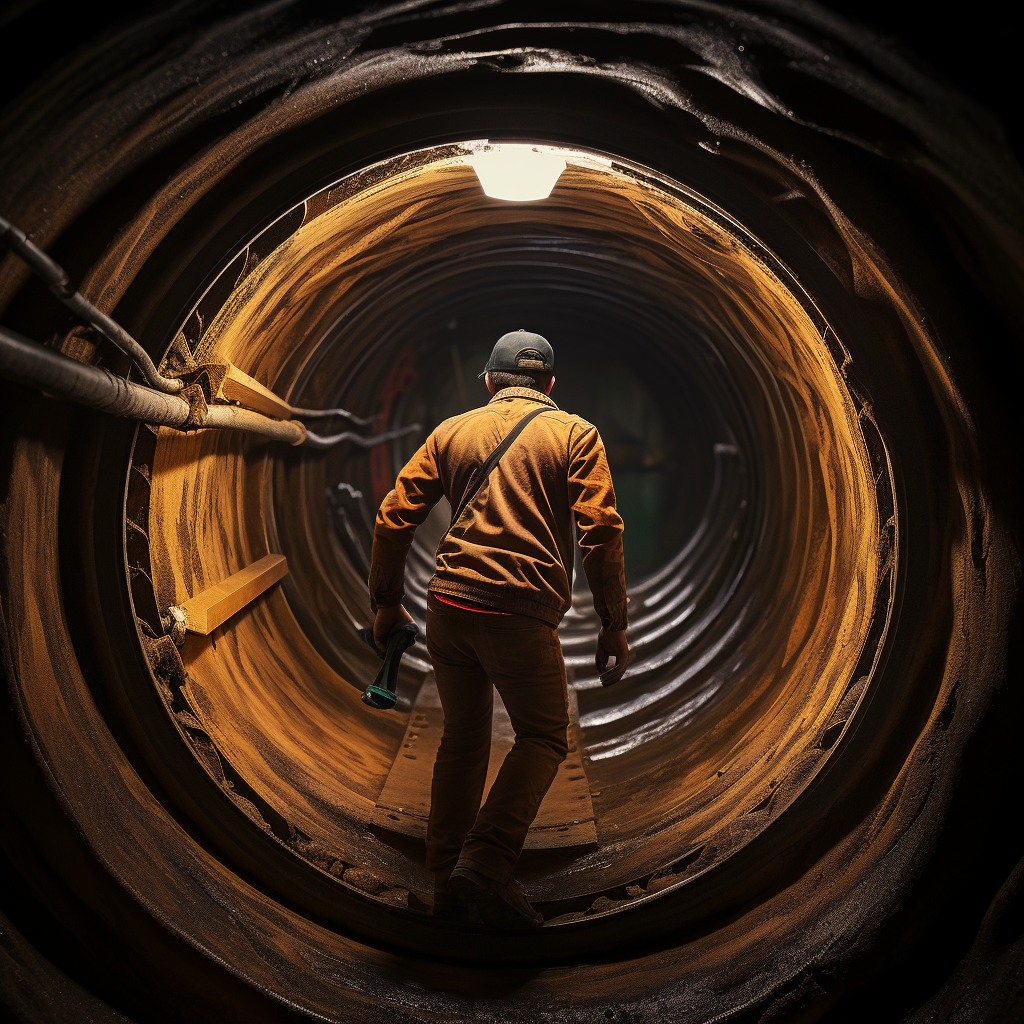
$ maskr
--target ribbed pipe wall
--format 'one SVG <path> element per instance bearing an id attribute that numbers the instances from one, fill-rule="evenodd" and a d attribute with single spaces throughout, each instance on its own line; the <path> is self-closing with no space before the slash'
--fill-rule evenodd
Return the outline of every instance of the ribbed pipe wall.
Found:
<path id="1" fill-rule="evenodd" d="M 359 534 L 340 533 L 330 493 L 347 483 L 373 508 L 418 437 L 367 450 L 297 451 L 225 434 L 159 434 L 10 388 L 2 601 L 12 713 L 4 715 L 6 768 L 20 780 L 4 806 L 6 864 L 31 895 L 12 897 L 12 918 L 83 1003 L 96 998 L 136 1019 L 537 1020 L 713 1019 L 750 1012 L 817 1019 L 871 993 L 944 926 L 936 898 L 966 872 L 958 959 L 1017 854 L 993 832 L 1001 790 L 979 782 L 1006 758 L 999 702 L 1018 565 L 997 453 L 1012 450 L 971 359 L 1014 318 L 1019 299 L 1020 172 L 967 109 L 851 28 L 808 10 L 661 5 L 637 18 L 532 22 L 513 4 L 451 9 L 417 3 L 317 22 L 293 4 L 223 15 L 197 5 L 143 19 L 8 113 L 1 211 L 84 280 L 81 290 L 160 358 L 228 358 L 299 406 L 344 405 L 384 429 L 418 421 L 428 429 L 465 399 L 451 377 L 460 358 L 467 399 L 490 324 L 548 332 L 560 357 L 555 397 L 601 426 L 602 407 L 586 408 L 595 362 L 621 368 L 662 438 L 653 458 L 669 497 L 645 526 L 658 534 L 629 580 L 635 664 L 620 689 L 600 690 L 588 662 L 595 624 L 583 590 L 562 631 L 600 830 L 597 850 L 534 864 L 531 882 L 550 925 L 529 943 L 432 922 L 417 851 L 367 830 L 365 811 L 394 757 L 427 662 L 422 650 L 403 678 L 399 712 L 374 716 L 357 699 L 372 665 L 354 634 L 368 620 Z M 288 555 L 291 574 L 212 644 L 192 638 L 179 653 L 159 624 L 166 607 L 269 551 Z M 544 142 L 580 154 L 547 202 L 520 206 L 484 199 L 459 146 L 486 137 Z M 123 373 L 118 354 L 70 322 L 11 259 L 0 276 L 4 325 Z M 945 1006 L 971 978 L 969 958 L 945 990 L 939 965 L 904 982 L 896 1015 L 927 999 Z M 409 607 L 420 616 L 431 554 L 429 538 L 412 553 Z M 998 941 L 985 932 L 991 970 L 1007 970 Z M 996 855 L 975 864 L 963 828 Z M 372 892 L 351 883 L 362 870 L 388 882 Z"/>

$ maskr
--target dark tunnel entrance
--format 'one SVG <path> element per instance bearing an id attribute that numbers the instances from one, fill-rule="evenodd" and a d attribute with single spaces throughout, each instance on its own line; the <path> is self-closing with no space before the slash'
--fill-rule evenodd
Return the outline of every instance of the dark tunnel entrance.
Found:
<path id="1" fill-rule="evenodd" d="M 232 37 L 233 73 L 209 86 L 221 98 L 165 151 L 153 133 L 176 93 L 153 100 L 154 123 L 132 128 L 130 83 L 105 115 L 120 156 L 62 171 L 77 183 L 58 208 L 41 208 L 48 178 L 11 177 L 0 213 L 21 218 L 163 365 L 232 363 L 295 408 L 345 407 L 378 432 L 423 427 L 377 447 L 292 448 L 229 431 L 156 429 L 50 402 L 12 385 L 3 604 L 15 714 L 5 725 L 10 770 L 30 782 L 9 802 L 7 860 L 53 918 L 71 921 L 54 894 L 85 863 L 78 923 L 38 929 L 30 940 L 82 985 L 66 954 L 95 931 L 99 997 L 142 1021 L 193 1011 L 183 987 L 200 978 L 211 1013 L 358 1020 L 497 1019 L 646 1020 L 661 1012 L 697 1019 L 777 1005 L 825 963 L 838 980 L 810 999 L 817 1019 L 851 992 L 869 992 L 882 969 L 874 957 L 920 926 L 873 938 L 925 884 L 965 743 L 983 721 L 1002 663 L 1016 565 L 1006 515 L 994 506 L 976 423 L 962 393 L 978 264 L 1006 259 L 1004 239 L 965 199 L 912 191 L 877 144 L 868 73 L 846 52 L 861 79 L 826 127 L 800 118 L 814 75 L 775 98 L 744 58 L 736 70 L 695 21 L 656 30 L 572 26 L 579 59 L 567 57 L 568 28 L 454 27 L 481 14 L 439 13 L 452 38 L 377 12 L 330 28 L 282 21 L 266 38 Z M 547 925 L 528 941 L 432 921 L 422 838 L 437 701 L 425 648 L 407 658 L 395 713 L 369 712 L 358 699 L 375 666 L 355 633 L 365 624 L 369 521 L 397 471 L 434 424 L 484 400 L 477 376 L 493 338 L 518 326 L 546 334 L 559 352 L 555 401 L 597 424 L 608 446 L 624 519 L 634 663 L 622 689 L 601 690 L 591 662 L 596 621 L 583 580 L 560 631 L 573 693 L 573 747 L 563 782 L 528 840 L 521 878 Z M 468 156 L 487 139 L 556 148 L 568 165 L 548 200 L 515 204 L 485 197 Z M 173 639 L 168 610 L 271 553 L 287 557 L 288 574 L 211 635 Z M 12 259 L 3 268 L 4 325 L 122 373 L 117 352 L 58 314 Z M 434 548 L 447 512 L 440 507 L 410 555 L 407 605 L 421 625 Z M 945 203 L 956 212 L 979 256 L 936 241 Z M 745 11 L 763 59 L 796 43 Z M 296 51 L 331 67 L 296 87 L 285 72 Z M 718 69 L 658 71 L 676 47 Z M 819 76 L 837 54 L 803 27 Z M 885 129 L 918 146 L 909 114 L 891 112 Z M 198 21 L 174 29 L 201 49 L 218 45 Z M 111 952 L 137 941 L 141 982 Z M 1011 307 L 998 282 L 985 307 L 994 322 Z M 65 150 L 39 129 L 39 154 Z M 166 74 L 193 74 L 166 53 Z M 724 39 L 735 26 L 706 13 Z M 280 83 L 252 85 L 270 67 Z"/>

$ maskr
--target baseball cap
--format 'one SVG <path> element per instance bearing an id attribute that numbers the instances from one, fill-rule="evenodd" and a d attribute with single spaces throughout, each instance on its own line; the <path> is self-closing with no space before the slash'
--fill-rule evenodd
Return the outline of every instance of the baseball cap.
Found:
<path id="1" fill-rule="evenodd" d="M 502 371 L 514 373 L 524 371 L 548 374 L 554 374 L 554 352 L 549 342 L 540 335 L 520 329 L 503 335 L 496 343 L 482 373 Z"/>

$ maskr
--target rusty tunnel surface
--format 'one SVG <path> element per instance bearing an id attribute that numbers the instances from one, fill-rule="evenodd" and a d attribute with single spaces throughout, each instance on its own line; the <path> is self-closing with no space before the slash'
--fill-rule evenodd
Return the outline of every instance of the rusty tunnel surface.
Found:
<path id="1" fill-rule="evenodd" d="M 207 294 L 181 326 L 169 358 L 238 365 L 297 407 L 347 407 L 391 430 L 410 417 L 430 424 L 467 407 L 466 384 L 488 339 L 484 325 L 528 304 L 534 320 L 576 323 L 560 362 L 570 387 L 665 422 L 616 444 L 616 423 L 606 425 L 621 498 L 677 483 L 677 492 L 627 525 L 627 551 L 660 540 L 656 567 L 631 579 L 633 664 L 624 687 L 600 689 L 588 655 L 599 625 L 583 586 L 561 631 L 577 701 L 574 749 L 528 839 L 527 892 L 560 925 L 626 907 L 699 875 L 769 826 L 816 774 L 869 685 L 893 594 L 896 518 L 885 446 L 840 372 L 842 342 L 775 256 L 707 201 L 638 167 L 593 154 L 565 151 L 568 168 L 547 201 L 519 205 L 487 198 L 467 161 L 474 143 L 403 154 L 332 184 L 284 215 L 235 258 Z M 374 478 L 371 455 L 357 448 L 287 460 L 238 436 L 140 430 L 148 490 L 127 521 L 144 529 L 150 549 L 133 557 L 156 586 L 150 610 L 177 605 L 271 551 L 287 554 L 291 573 L 281 588 L 210 636 L 188 635 L 169 708 L 203 759 L 215 747 L 229 792 L 236 775 L 288 826 L 288 846 L 345 883 L 420 911 L 429 907 L 432 878 L 389 833 L 423 838 L 432 756 L 408 740 L 442 725 L 423 648 L 407 669 L 399 714 L 381 716 L 358 703 L 360 684 L 374 672 L 354 631 L 366 621 L 364 584 L 372 509 L 423 435 L 393 443 L 389 464 Z M 428 524 L 411 560 L 409 604 L 422 626 L 435 539 Z M 171 642 L 136 607 L 142 643 L 158 672 L 177 661 Z M 603 394 L 593 366 L 648 378 Z M 338 488 L 354 496 L 342 530 L 337 529 Z M 630 474 L 629 440 L 654 467 Z M 635 316 L 636 295 L 646 295 L 657 312 Z M 615 338 L 629 337 L 629 359 L 617 352 Z M 788 601 L 757 581 L 773 578 Z M 687 397 L 686 410 L 673 409 L 673 394 Z"/>
<path id="2" fill-rule="evenodd" d="M 936 868 L 967 797 L 956 792 L 970 736 L 991 725 L 1019 569 L 1004 498 L 982 455 L 1004 445 L 970 364 L 980 275 L 993 324 L 1015 307 L 1021 178 L 982 131 L 893 93 L 906 68 L 890 53 L 889 79 L 867 66 L 879 57 L 857 30 L 728 6 L 696 15 L 683 3 L 636 21 L 503 22 L 515 4 L 381 7 L 312 25 L 288 2 L 224 22 L 205 8 L 139 21 L 109 47 L 153 48 L 146 86 L 95 65 L 68 72 L 101 91 L 52 129 L 30 119 L 10 139 L 32 141 L 32 161 L 9 161 L 0 207 L 82 278 L 81 292 L 129 328 L 166 375 L 209 368 L 205 393 L 229 401 L 219 368 L 229 364 L 274 417 L 299 409 L 346 408 L 322 429 L 404 434 L 375 447 L 297 448 L 231 431 L 157 428 L 84 411 L 11 385 L 1 598 L 12 702 L 4 753 L 24 787 L 9 798 L 5 856 L 51 914 L 70 916 L 60 878 L 79 878 L 81 906 L 68 932 L 103 936 L 71 977 L 107 977 L 101 998 L 134 1018 L 394 1020 L 709 1020 L 747 1011 L 788 1013 L 793 991 L 820 1015 L 879 971 L 877 950 L 900 949 L 897 922 L 954 868 Z M 592 662 L 598 623 L 578 564 L 571 611 L 559 627 L 571 692 L 570 752 L 528 838 L 518 874 L 546 927 L 522 938 L 433 920 L 424 845 L 431 765 L 443 723 L 427 651 L 418 643 L 404 659 L 395 711 L 372 711 L 359 698 L 379 665 L 356 633 L 370 622 L 366 584 L 374 512 L 402 466 L 436 423 L 485 401 L 478 375 L 497 335 L 521 327 L 545 334 L 559 353 L 555 401 L 599 426 L 623 512 L 632 662 L 621 684 L 602 689 Z M 120 353 L 58 311 L 12 258 L 0 266 L 3 323 L 84 361 L 128 372 Z M 471 161 L 488 142 L 545 147 L 567 164 L 548 198 L 514 203 L 486 196 Z M 409 559 L 405 604 L 422 630 L 435 547 L 451 511 L 442 503 L 418 532 Z M 174 633 L 174 614 L 234 579 L 244 595 L 205 630 Z M 489 776 L 513 737 L 499 706 Z M 135 942 L 138 978 L 109 951 Z"/>

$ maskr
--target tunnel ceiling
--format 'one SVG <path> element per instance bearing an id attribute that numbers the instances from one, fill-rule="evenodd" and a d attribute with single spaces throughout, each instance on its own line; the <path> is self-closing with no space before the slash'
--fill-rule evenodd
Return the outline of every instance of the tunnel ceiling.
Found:
<path id="1" fill-rule="evenodd" d="M 966 854 L 999 832 L 1000 787 L 984 782 L 1006 730 L 1007 649 L 1018 569 L 1001 382 L 977 374 L 977 361 L 998 356 L 1020 311 L 1021 173 L 974 108 L 862 32 L 809 5 L 597 4 L 591 13 L 510 3 L 446 5 L 424 2 L 369 8 L 340 19 L 290 3 L 236 11 L 196 3 L 123 21 L 5 111 L 0 209 L 83 281 L 82 291 L 128 327 L 166 370 L 231 361 L 298 408 L 346 407 L 382 430 L 420 428 L 378 448 L 293 449 L 227 431 L 180 432 L 105 418 L 9 385 L 2 610 L 10 693 L 3 748 L 14 786 L 3 811 L 13 933 L 76 998 L 140 1020 L 195 1019 L 492 1020 L 707 1020 L 741 1012 L 814 1020 L 871 999 L 916 952 Z M 478 373 L 494 336 L 514 328 L 541 329 L 560 353 L 555 400 L 598 424 L 607 442 L 625 521 L 633 665 L 619 687 L 601 689 L 589 654 L 598 624 L 581 581 L 560 631 L 576 710 L 570 781 L 585 810 L 539 830 L 523 861 L 523 883 L 548 922 L 530 941 L 433 922 L 418 813 L 382 797 L 431 716 L 429 657 L 417 646 L 403 669 L 396 712 L 370 712 L 358 695 L 376 669 L 355 632 L 367 623 L 368 522 L 399 468 L 438 421 L 482 402 Z M 890 1019 L 955 1001 L 954 972 L 1020 850 L 1001 839 L 953 905 L 961 933 L 900 989 Z M 124 372 L 119 353 L 67 318 L 14 258 L 0 265 L 3 323 L 78 358 Z M 270 552 L 288 556 L 289 576 L 210 638 L 171 639 L 167 610 Z M 555 147 L 568 164 L 549 199 L 514 204 L 485 197 L 469 159 L 487 140 Z M 409 608 L 421 624 L 442 508 L 410 555 Z M 989 934 L 990 970 L 1010 970 Z"/>

